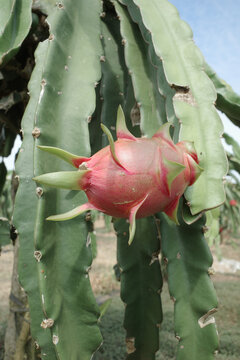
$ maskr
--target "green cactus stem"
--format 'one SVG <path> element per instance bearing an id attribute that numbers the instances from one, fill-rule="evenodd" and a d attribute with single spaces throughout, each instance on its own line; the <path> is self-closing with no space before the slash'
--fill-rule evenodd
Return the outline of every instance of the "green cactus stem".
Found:
<path id="1" fill-rule="evenodd" d="M 64 163 L 37 148 L 38 145 L 62 147 L 67 143 L 70 154 L 80 152 L 87 158 L 90 154 L 90 146 L 88 138 L 88 118 L 93 114 L 95 107 L 95 84 L 101 77 L 100 59 L 102 55 L 100 36 L 100 17 L 101 9 L 100 2 L 93 1 L 72 3 L 64 0 L 50 8 L 48 19 L 51 33 L 49 39 L 40 44 L 36 52 L 36 65 L 29 86 L 30 100 L 24 116 L 22 125 L 24 134 L 24 139 L 17 163 L 17 173 L 20 182 L 14 214 L 14 223 L 19 234 L 20 244 L 19 274 L 21 283 L 28 295 L 31 319 L 31 333 L 36 342 L 40 346 L 42 357 L 47 360 L 77 359 L 90 360 L 101 343 L 101 336 L 98 324 L 99 310 L 92 292 L 88 274 L 92 260 L 91 246 L 88 239 L 88 231 L 84 216 L 64 223 L 44 220 L 48 216 L 55 213 L 62 213 L 85 201 L 85 196 L 80 192 L 62 191 L 36 186 L 32 178 L 51 171 L 69 171 L 69 162 Z M 22 215 L 26 213 L 26 218 L 23 222 Z M 67 160 L 66 154 L 60 154 Z"/>
<path id="2" fill-rule="evenodd" d="M 0 66 L 6 63 L 12 57 L 15 55 L 18 49 L 27 35 L 30 29 L 32 21 L 32 17 L 31 10 L 32 0 L 8 0 L 10 1 L 1 0 L 0 3 L 1 12 L 0 19 Z"/>
<path id="3" fill-rule="evenodd" d="M 121 298 L 125 305 L 124 325 L 126 332 L 127 360 L 155 360 L 155 354 L 159 348 L 159 327 L 162 320 L 162 312 L 161 299 L 160 295 L 162 286 L 162 278 L 158 256 L 160 249 L 160 243 L 157 229 L 153 217 L 146 218 L 137 220 L 136 231 L 133 243 L 129 247 L 128 242 L 128 225 L 124 219 L 114 220 L 114 227 L 117 234 L 117 257 L 121 272 L 120 278 L 121 284 Z"/>
<path id="4" fill-rule="evenodd" d="M 177 360 L 214 360 L 214 354 L 218 347 L 218 339 L 215 322 L 213 315 L 217 310 L 217 300 L 215 290 L 207 272 L 212 265 L 212 257 L 203 233 L 203 227 L 205 223 L 205 217 L 203 216 L 196 222 L 191 225 L 186 225 L 181 221 L 181 225 L 177 227 L 166 218 L 165 215 L 160 215 L 160 221 L 159 228 L 161 232 L 162 246 L 163 256 L 167 265 L 168 282 L 170 295 L 174 302 L 175 336 L 179 341 L 177 355 Z"/>

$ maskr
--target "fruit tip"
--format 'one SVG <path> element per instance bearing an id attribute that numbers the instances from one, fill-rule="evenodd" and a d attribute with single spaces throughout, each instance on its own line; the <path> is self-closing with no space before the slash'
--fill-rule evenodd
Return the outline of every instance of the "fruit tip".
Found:
<path id="1" fill-rule="evenodd" d="M 51 221 L 56 221 L 55 218 L 55 216 L 50 216 L 48 217 L 44 220 Z"/>

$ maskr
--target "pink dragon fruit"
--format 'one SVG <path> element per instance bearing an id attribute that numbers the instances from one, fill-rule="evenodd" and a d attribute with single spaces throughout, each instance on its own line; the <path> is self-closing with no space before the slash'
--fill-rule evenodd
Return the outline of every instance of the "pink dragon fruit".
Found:
<path id="1" fill-rule="evenodd" d="M 45 185 L 75 190 L 83 190 L 87 196 L 88 202 L 64 214 L 50 216 L 47 220 L 60 221 L 70 219 L 88 210 L 96 209 L 110 216 L 129 219 L 130 227 L 129 244 L 133 240 L 135 229 L 135 219 L 152 215 L 157 212 L 163 211 L 174 221 L 178 224 L 177 215 L 178 203 L 187 186 L 191 185 L 196 181 L 202 170 L 198 164 L 198 158 L 193 143 L 184 141 L 174 144 L 169 133 L 170 124 L 166 123 L 150 138 L 136 138 L 127 129 L 122 109 L 119 106 L 117 121 L 117 139 L 115 143 L 109 130 L 102 124 L 102 128 L 108 137 L 110 145 L 102 149 L 89 158 L 76 156 L 58 148 L 43 146 L 39 146 L 39 148 L 55 155 L 70 163 L 78 169 L 78 171 L 69 171 L 45 174 L 38 176 L 34 180 Z"/>

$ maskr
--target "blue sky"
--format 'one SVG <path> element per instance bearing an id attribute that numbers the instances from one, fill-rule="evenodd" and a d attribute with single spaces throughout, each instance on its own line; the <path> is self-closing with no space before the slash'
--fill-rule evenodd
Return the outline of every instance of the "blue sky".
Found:
<path id="1" fill-rule="evenodd" d="M 240 94 L 240 23 L 239 19 L 240 13 L 240 0 L 171 0 L 170 2 L 175 5 L 179 12 L 182 19 L 186 21 L 192 28 L 195 42 L 201 50 L 206 60 L 212 68 L 216 71 L 218 75 L 226 81 L 233 87 L 234 91 Z M 240 129 L 232 124 L 226 117 L 222 116 L 225 131 L 235 138 L 240 144 Z M 8 168 L 13 168 L 14 155 L 12 154 L 7 162 Z M 20 146 L 20 140 L 17 140 L 14 151 Z"/>
<path id="2" fill-rule="evenodd" d="M 240 23 L 239 19 L 240 13 L 240 0 L 234 0 L 171 0 L 171 3 L 175 5 L 179 12 L 182 19 L 186 21 L 192 28 L 195 42 L 202 52 L 207 62 L 213 67 L 220 77 L 224 78 L 233 87 L 236 92 L 240 93 L 240 38 Z"/>

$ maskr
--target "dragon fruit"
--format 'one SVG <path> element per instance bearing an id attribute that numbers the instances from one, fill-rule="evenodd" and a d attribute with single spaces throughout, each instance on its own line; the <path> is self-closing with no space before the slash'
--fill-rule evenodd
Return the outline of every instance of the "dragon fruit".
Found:
<path id="1" fill-rule="evenodd" d="M 49 216 L 47 220 L 60 221 L 70 219 L 88 210 L 96 209 L 110 216 L 129 219 L 130 226 L 129 243 L 133 240 L 136 225 L 135 220 L 142 217 L 149 216 L 161 211 L 165 212 L 172 220 L 178 223 L 177 212 L 179 200 L 187 187 L 195 182 L 203 169 L 198 164 L 198 159 L 196 151 L 192 142 L 184 141 L 174 144 L 169 133 L 170 124 L 166 123 L 150 138 L 136 138 L 127 129 L 123 112 L 119 106 L 117 120 L 117 139 L 115 143 L 110 132 L 102 123 L 102 128 L 108 137 L 110 145 L 100 150 L 90 158 L 77 156 L 58 148 L 46 146 L 39 146 L 39 148 L 55 155 L 75 166 L 79 170 L 43 174 L 33 179 L 38 182 L 50 186 L 74 190 L 83 190 L 87 196 L 88 202 L 64 214 Z"/>

